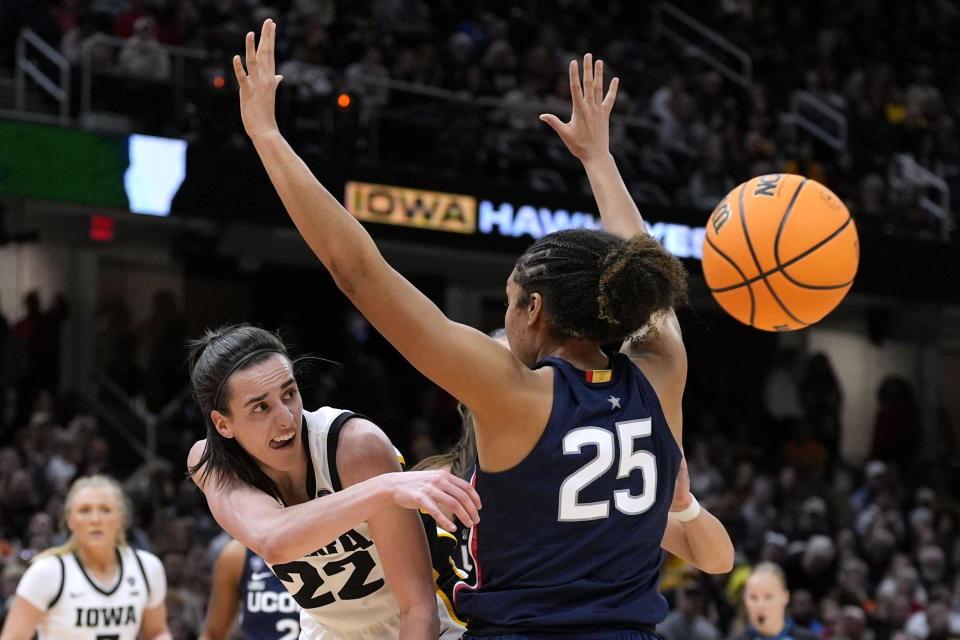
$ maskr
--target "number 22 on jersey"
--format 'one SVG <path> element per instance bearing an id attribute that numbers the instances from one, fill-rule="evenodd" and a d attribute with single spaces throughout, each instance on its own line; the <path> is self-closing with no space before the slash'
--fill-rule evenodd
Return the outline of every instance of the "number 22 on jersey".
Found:
<path id="1" fill-rule="evenodd" d="M 616 422 L 616 436 L 607 429 L 591 426 L 576 428 L 566 433 L 562 442 L 564 455 L 577 455 L 586 446 L 596 446 L 596 456 L 566 478 L 560 486 L 558 521 L 585 521 L 609 517 L 610 501 L 580 502 L 580 492 L 607 472 L 616 461 L 618 465 L 617 479 L 627 478 L 635 468 L 642 472 L 643 490 L 639 495 L 632 495 L 629 489 L 613 490 L 613 504 L 617 510 L 627 515 L 639 515 L 650 509 L 655 502 L 657 475 L 656 457 L 649 451 L 635 448 L 637 439 L 650 437 L 652 433 L 652 418 Z"/>

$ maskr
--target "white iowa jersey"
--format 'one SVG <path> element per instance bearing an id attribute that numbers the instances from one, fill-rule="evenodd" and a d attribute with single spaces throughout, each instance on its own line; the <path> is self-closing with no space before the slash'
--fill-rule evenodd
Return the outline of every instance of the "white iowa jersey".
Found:
<path id="1" fill-rule="evenodd" d="M 17 594 L 45 612 L 37 630 L 40 640 L 137 640 L 144 610 L 158 605 L 164 601 L 166 594 L 166 583 L 162 565 L 157 557 L 145 551 L 135 551 L 129 547 L 118 548 L 119 566 L 118 576 L 112 584 L 104 585 L 97 582 L 90 576 L 74 553 L 42 558 L 28 567 L 17 589 Z"/>
<path id="2" fill-rule="evenodd" d="M 296 561 L 270 566 L 273 571 L 301 607 L 301 639 L 340 639 L 365 640 L 396 639 L 399 634 L 400 611 L 384 575 L 381 561 L 368 524 L 364 522 L 323 547 Z M 303 412 L 306 431 L 303 436 L 308 446 L 312 475 L 308 470 L 308 493 L 315 499 L 343 489 L 335 463 L 340 430 L 345 422 L 357 414 L 344 410 L 323 407 L 314 412 Z M 439 602 L 442 638 L 458 638 L 464 627 L 455 627 L 446 616 L 446 608 Z"/>

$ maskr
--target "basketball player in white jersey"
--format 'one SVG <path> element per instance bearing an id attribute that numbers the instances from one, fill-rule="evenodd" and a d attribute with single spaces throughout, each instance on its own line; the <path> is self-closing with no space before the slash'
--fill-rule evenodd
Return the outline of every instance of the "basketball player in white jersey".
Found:
<path id="1" fill-rule="evenodd" d="M 422 508 L 448 530 L 455 529 L 450 512 L 466 523 L 478 521 L 476 494 L 468 483 L 445 472 L 402 472 L 395 448 L 373 423 L 348 411 L 324 407 L 314 412 L 304 411 L 286 347 L 274 334 L 245 324 L 209 331 L 195 343 L 191 359 L 191 385 L 202 414 L 208 417 L 207 438 L 194 445 L 187 460 L 193 479 L 204 493 L 214 518 L 230 535 L 262 557 L 301 607 L 301 639 L 362 640 L 458 638 L 463 628 L 450 621 L 435 589 L 425 530 L 415 509 Z"/>
<path id="2" fill-rule="evenodd" d="M 36 632 L 40 640 L 150 640 L 170 640 L 165 608 L 166 580 L 161 561 L 153 554 L 127 546 L 124 533 L 128 512 L 121 488 L 113 478 L 99 475 L 75 480 L 67 495 L 64 509 L 71 536 L 64 545 L 46 550 L 35 558 L 18 585 L 14 602 L 0 634 L 1 640 L 30 640 Z"/>

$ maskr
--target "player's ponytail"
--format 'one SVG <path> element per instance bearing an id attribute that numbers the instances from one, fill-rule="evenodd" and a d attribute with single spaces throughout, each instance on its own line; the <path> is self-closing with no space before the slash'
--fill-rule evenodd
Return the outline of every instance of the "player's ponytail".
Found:
<path id="1" fill-rule="evenodd" d="M 638 233 L 623 245 L 614 247 L 604 258 L 599 284 L 598 308 L 600 317 L 615 325 L 630 329 L 627 333 L 632 333 L 647 324 L 651 316 L 659 311 L 674 308 L 686 300 L 686 272 L 679 260 L 668 252 L 651 236 L 645 233 Z"/>

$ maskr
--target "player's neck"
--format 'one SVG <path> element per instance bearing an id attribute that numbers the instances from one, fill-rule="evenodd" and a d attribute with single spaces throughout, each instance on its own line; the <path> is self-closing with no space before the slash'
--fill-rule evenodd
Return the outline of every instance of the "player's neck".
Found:
<path id="1" fill-rule="evenodd" d="M 98 579 L 106 582 L 115 577 L 118 567 L 117 553 L 115 547 L 81 547 L 77 549 L 77 555 L 87 572 L 91 574 Z"/>
<path id="2" fill-rule="evenodd" d="M 584 339 L 569 339 L 554 345 L 540 357 L 553 356 L 566 360 L 581 370 L 606 369 L 610 367 L 610 359 L 601 349 L 597 341 Z"/>
<path id="3" fill-rule="evenodd" d="M 299 456 L 296 465 L 288 471 L 278 472 L 268 469 L 263 469 L 275 483 L 285 503 L 290 506 L 308 501 L 313 496 L 308 496 L 306 490 L 307 467 L 308 462 L 305 449 L 303 454 Z M 302 446 L 307 447 L 305 441 Z"/>

